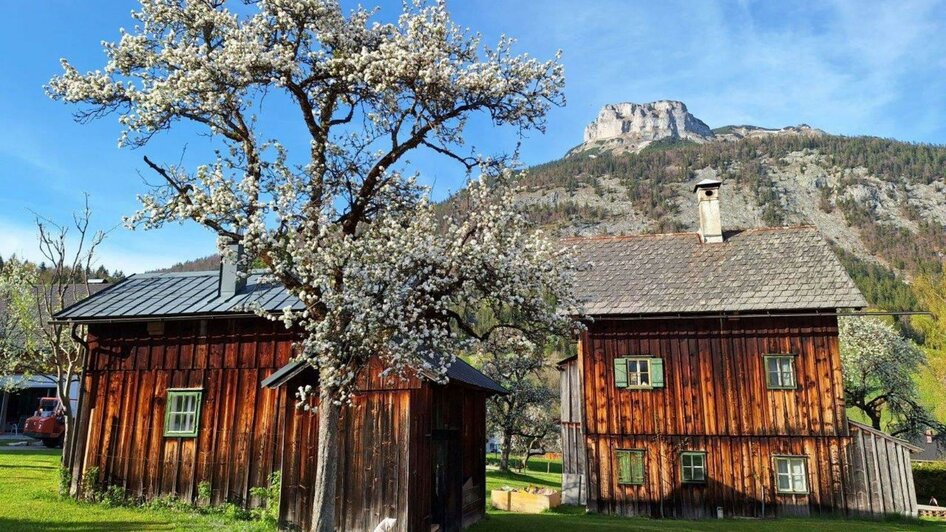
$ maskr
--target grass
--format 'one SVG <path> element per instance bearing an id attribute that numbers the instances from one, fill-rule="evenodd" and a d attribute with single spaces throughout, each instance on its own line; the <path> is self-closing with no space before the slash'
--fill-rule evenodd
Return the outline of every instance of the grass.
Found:
<path id="1" fill-rule="evenodd" d="M 0 530 L 7 532 L 42 530 L 51 531 L 76 531 L 81 532 L 123 530 L 268 530 L 257 523 L 233 520 L 219 515 L 204 515 L 166 510 L 120 507 L 108 507 L 98 504 L 82 503 L 58 497 L 58 476 L 59 452 L 54 450 L 0 452 Z"/>
<path id="2" fill-rule="evenodd" d="M 518 488 L 533 486 L 556 488 L 561 488 L 561 461 L 550 461 L 543 458 L 534 457 L 529 462 L 528 469 L 521 472 L 501 472 L 494 464 L 498 464 L 498 455 L 489 454 L 487 458 L 487 492 L 507 486 Z"/>
<path id="3" fill-rule="evenodd" d="M 563 506 L 542 514 L 531 515 L 503 512 L 489 508 L 485 519 L 470 529 L 471 532 L 511 531 L 531 532 L 538 530 L 545 532 L 580 530 L 593 532 L 624 531 L 686 532 L 705 531 L 779 531 L 783 530 L 829 532 L 847 532 L 854 529 L 859 532 L 930 531 L 946 531 L 946 523 L 939 521 L 924 521 L 895 518 L 888 521 L 870 521 L 835 519 L 790 519 L 766 520 L 744 519 L 708 520 L 659 520 L 643 518 L 614 517 L 586 513 L 584 507 L 572 506 Z M 543 458 L 533 458 L 525 471 L 504 473 L 492 466 L 487 469 L 487 491 L 505 486 L 518 487 L 534 486 L 560 488 L 561 484 L 561 461 L 547 461 Z M 495 455 L 487 455 L 488 463 L 499 463 Z"/>
<path id="4" fill-rule="evenodd" d="M 660 520 L 640 518 L 612 517 L 585 513 L 584 507 L 562 506 L 553 511 L 535 515 L 519 514 L 490 510 L 484 520 L 470 528 L 470 532 L 531 532 L 535 531 L 550 532 L 579 530 L 592 532 L 625 531 L 682 532 L 710 531 L 729 532 L 759 532 L 791 530 L 797 532 L 848 532 L 854 530 L 861 532 L 929 531 L 929 532 L 946 530 L 946 523 L 940 522 L 908 520 L 874 521 L 862 521 L 835 519 L 773 519 L 769 520 L 737 519 L 688 521 L 682 520 Z"/>
<path id="5" fill-rule="evenodd" d="M 32 530 L 89 532 L 94 531 L 141 530 L 268 530 L 264 525 L 231 519 L 218 515 L 205 515 L 167 510 L 105 506 L 59 498 L 58 493 L 58 451 L 37 450 L 33 451 L 0 452 L 0 530 L 14 532 Z M 694 521 L 620 518 L 588 514 L 581 507 L 565 506 L 544 514 L 526 515 L 489 510 L 486 519 L 473 527 L 472 532 L 504 531 L 509 532 L 554 532 L 562 530 L 675 532 L 680 531 L 773 531 L 791 529 L 797 532 L 827 532 L 856 530 L 865 532 L 922 531 L 946 530 L 946 523 L 926 521 L 851 521 L 827 519 L 810 519 Z M 544 459 L 533 459 L 528 470 L 504 474 L 490 468 L 487 475 L 488 490 L 506 485 L 519 486 L 534 485 L 556 487 L 560 486 L 560 467 L 555 461 L 548 465 Z"/>

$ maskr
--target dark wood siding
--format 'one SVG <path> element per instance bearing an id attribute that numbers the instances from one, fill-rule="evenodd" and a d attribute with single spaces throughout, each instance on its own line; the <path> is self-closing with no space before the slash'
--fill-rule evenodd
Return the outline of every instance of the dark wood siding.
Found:
<path id="1" fill-rule="evenodd" d="M 783 318 L 596 321 L 584 335 L 581 355 L 585 396 L 584 427 L 588 435 L 656 434 L 673 435 L 791 435 L 798 436 L 847 435 L 835 317 Z M 627 356 L 654 356 L 664 359 L 665 388 L 650 390 L 617 389 L 614 384 L 613 359 Z M 797 388 L 793 390 L 769 390 L 766 386 L 763 354 L 783 353 L 796 355 Z"/>
<path id="2" fill-rule="evenodd" d="M 645 437 L 587 437 L 588 461 L 595 466 L 590 470 L 591 489 L 588 505 L 592 511 L 630 516 L 690 518 L 716 517 L 716 507 L 722 506 L 726 516 L 791 516 L 815 513 L 833 514 L 843 512 L 844 502 L 842 471 L 843 439 L 834 437 L 653 436 Z M 787 495 L 775 493 L 774 460 L 775 455 L 807 456 L 809 493 L 805 495 Z M 645 480 L 642 486 L 619 485 L 617 481 L 615 449 L 644 449 Z M 706 484 L 683 484 L 681 477 L 680 455 L 682 451 L 706 451 Z"/>
<path id="3" fill-rule="evenodd" d="M 409 522 L 408 510 L 416 504 L 409 504 L 409 477 L 406 473 L 409 467 L 410 431 L 410 390 L 358 392 L 350 406 L 343 409 L 339 424 L 341 435 L 339 454 L 336 511 L 337 527 L 341 530 L 371 530 L 387 517 L 397 519 L 397 530 L 407 530 L 405 524 Z M 298 412 L 293 401 L 287 401 L 284 414 L 287 431 L 283 468 L 281 521 L 307 530 L 311 520 L 312 489 L 316 467 L 318 436 L 317 416 Z"/>
<path id="4" fill-rule="evenodd" d="M 845 480 L 849 493 L 848 504 L 852 514 L 862 516 L 889 514 L 899 514 L 916 517 L 918 513 L 918 504 L 915 489 L 910 455 L 911 450 L 898 440 L 868 427 L 852 424 L 851 438 L 847 448 L 848 467 Z"/>
<path id="5" fill-rule="evenodd" d="M 295 391 L 299 385 L 316 383 L 311 370 L 278 390 L 260 388 L 260 382 L 291 360 L 295 334 L 280 323 L 251 319 L 165 322 L 161 334 L 149 335 L 145 323 L 90 325 L 87 367 L 83 377 L 74 478 L 77 482 L 90 467 L 99 467 L 103 485 L 121 485 L 131 496 L 144 498 L 172 494 L 194 502 L 201 482 L 210 483 L 213 504 L 228 502 L 249 506 L 260 504 L 250 496 L 250 488 L 266 485 L 273 470 L 282 471 L 281 522 L 307 529 L 310 520 L 317 445 L 317 417 L 296 408 Z M 440 386 L 415 378 L 381 377 L 381 363 L 374 359 L 358 377 L 352 405 L 343 409 L 339 425 L 341 439 L 336 516 L 341 530 L 370 530 L 387 517 L 396 518 L 398 530 L 427 530 L 433 520 L 434 442 L 433 406 L 441 405 L 450 446 L 445 454 L 454 475 L 443 489 L 455 503 L 455 511 L 440 530 L 456 530 L 481 518 L 485 510 L 485 392 L 456 383 Z M 196 438 L 164 437 L 167 390 L 171 388 L 199 388 L 202 392 L 199 432 Z"/>
<path id="6" fill-rule="evenodd" d="M 582 428 L 582 393 L 578 359 L 575 358 L 559 366 L 560 373 L 561 437 L 563 455 L 562 474 L 562 490 L 563 504 L 585 504 L 587 499 L 587 487 L 584 475 L 586 458 L 585 447 L 585 439 Z"/>
<path id="7" fill-rule="evenodd" d="M 198 483 L 209 482 L 213 503 L 253 504 L 249 491 L 252 487 L 266 485 L 270 474 L 279 467 L 282 427 L 283 394 L 259 388 L 260 381 L 291 358 L 292 338 L 282 325 L 262 320 L 222 320 L 205 322 L 189 321 L 166 322 L 163 335 L 149 336 L 144 322 L 90 326 L 87 368 L 82 378 L 83 392 L 80 426 L 81 445 L 77 447 L 76 480 L 90 467 L 98 467 L 103 483 L 122 486 L 132 496 L 148 497 L 172 493 L 188 500 L 196 499 Z M 164 437 L 167 388 L 199 388 L 203 390 L 198 437 L 194 438 Z"/>
<path id="8" fill-rule="evenodd" d="M 445 442 L 451 473 L 445 495 L 453 510 L 440 530 L 457 530 L 479 520 L 485 513 L 485 393 L 455 384 L 440 386 L 412 380 L 375 381 L 373 389 L 363 389 L 354 396 L 351 407 L 344 409 L 340 419 L 341 441 L 336 505 L 336 519 L 339 530 L 372 530 L 386 517 L 396 518 L 395 530 L 429 530 L 434 514 L 435 439 Z M 307 530 L 310 522 L 317 443 L 317 416 L 298 413 L 292 401 L 287 401 L 284 414 L 287 429 L 283 467 L 281 522 Z M 289 383 L 285 393 L 291 393 L 299 383 Z M 441 417 L 433 413 L 434 408 L 440 408 Z"/>
<path id="9" fill-rule="evenodd" d="M 836 317 L 785 316 L 765 318 L 709 318 L 650 320 L 598 320 L 581 336 L 577 368 L 583 389 L 582 422 L 590 510 L 621 515 L 692 518 L 713 517 L 720 506 L 727 516 L 776 516 L 826 514 L 880 515 L 893 512 L 916 515 L 912 485 L 908 479 L 909 451 L 901 441 L 851 428 L 845 416 Z M 614 387 L 614 358 L 648 356 L 663 358 L 665 388 L 645 390 Z M 780 454 L 807 458 L 807 494 L 777 494 L 774 458 Z M 789 390 L 768 390 L 763 357 L 767 354 L 793 354 L 797 387 Z M 621 485 L 617 479 L 616 449 L 644 450 L 645 479 L 643 485 Z M 705 451 L 707 482 L 700 484 L 683 483 L 680 456 L 683 451 Z M 572 445 L 566 418 L 571 410 L 563 410 L 564 446 Z M 572 376 L 566 366 L 562 381 L 570 383 Z"/>

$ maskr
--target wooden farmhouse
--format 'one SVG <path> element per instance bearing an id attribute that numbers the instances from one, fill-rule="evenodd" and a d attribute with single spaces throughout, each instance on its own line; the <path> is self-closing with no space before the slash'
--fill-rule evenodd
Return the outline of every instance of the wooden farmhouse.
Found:
<path id="1" fill-rule="evenodd" d="M 560 363 L 565 502 L 586 504 L 590 511 L 631 516 L 691 518 L 726 516 L 762 517 L 817 514 L 866 515 L 917 514 L 910 453 L 920 449 L 846 418 L 838 337 L 838 312 L 867 306 L 864 298 L 814 227 L 784 227 L 722 232 L 719 207 L 720 181 L 705 180 L 696 185 L 700 222 L 700 233 L 687 233 L 571 239 L 579 255 L 593 266 L 578 277 L 578 291 L 587 313 L 587 330 L 580 336 L 577 356 Z"/>
<path id="2" fill-rule="evenodd" d="M 262 504 L 249 490 L 267 485 L 272 472 L 281 471 L 280 518 L 282 527 L 309 528 L 317 442 L 317 417 L 296 408 L 295 392 L 300 385 L 318 382 L 310 367 L 293 361 L 293 343 L 299 338 L 280 323 L 266 320 L 244 310 L 250 302 L 272 312 L 300 303 L 280 286 L 265 284 L 256 273 L 241 283 L 232 266 L 226 265 L 218 272 L 137 274 L 57 314 L 56 320 L 87 326 L 87 353 L 81 385 L 73 464 L 73 490 L 78 490 L 86 472 L 98 467 L 101 485 L 118 485 L 134 498 L 174 495 L 188 501 L 216 504 L 231 502 L 248 507 Z M 408 378 L 380 378 L 380 364 L 374 364 L 361 374 L 352 406 L 342 411 L 336 517 L 338 530 L 372 530 L 385 519 L 394 519 L 394 530 L 460 530 L 481 518 L 485 510 L 485 400 L 504 389 L 459 359 L 448 369 L 449 384 L 439 385 L 421 375 Z M 210 488 L 211 501 L 197 501 L 201 484 Z"/>

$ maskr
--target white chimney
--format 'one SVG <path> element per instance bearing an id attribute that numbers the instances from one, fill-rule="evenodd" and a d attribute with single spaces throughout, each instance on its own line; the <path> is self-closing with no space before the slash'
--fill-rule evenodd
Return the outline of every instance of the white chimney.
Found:
<path id="1" fill-rule="evenodd" d="M 241 275 L 244 265 L 243 248 L 242 244 L 228 244 L 228 256 L 221 257 L 219 281 L 219 296 L 224 299 L 228 299 L 240 293 L 245 287 L 246 283 L 246 279 L 245 275 Z"/>
<path id="2" fill-rule="evenodd" d="M 718 243 L 723 242 L 719 202 L 719 193 L 721 181 L 713 179 L 704 179 L 695 185 L 694 190 L 697 194 L 700 227 L 699 232 L 704 243 Z"/>

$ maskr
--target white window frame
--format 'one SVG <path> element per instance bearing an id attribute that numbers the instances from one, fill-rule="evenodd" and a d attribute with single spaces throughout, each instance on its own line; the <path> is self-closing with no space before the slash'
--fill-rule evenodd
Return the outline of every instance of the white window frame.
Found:
<path id="1" fill-rule="evenodd" d="M 627 373 L 627 388 L 632 389 L 649 389 L 653 388 L 653 384 L 651 368 L 652 357 L 629 357 L 626 359 Z M 632 371 L 632 363 L 638 368 Z M 642 370 L 642 365 L 646 368 Z"/>
<path id="2" fill-rule="evenodd" d="M 808 456 L 783 455 L 783 456 L 773 456 L 774 469 L 776 486 L 776 492 L 780 494 L 809 494 L 808 471 Z M 785 464 L 784 471 L 781 465 Z M 783 487 L 783 480 L 784 482 L 787 487 Z"/>
<path id="3" fill-rule="evenodd" d="M 681 471 L 681 481 L 686 484 L 706 484 L 706 461 L 707 453 L 704 451 L 682 451 L 680 455 Z M 693 459 L 698 457 L 701 463 L 698 465 L 693 462 Z M 690 458 L 690 464 L 686 465 L 686 458 Z M 699 471 L 700 478 L 696 478 L 696 471 Z M 687 480 L 687 473 L 688 469 L 691 477 Z"/>

